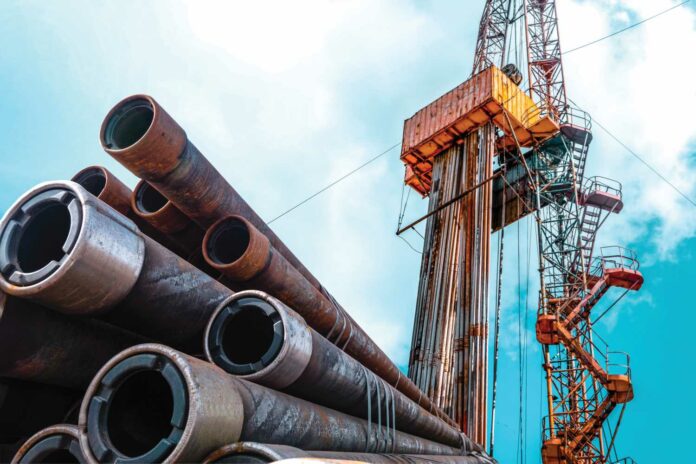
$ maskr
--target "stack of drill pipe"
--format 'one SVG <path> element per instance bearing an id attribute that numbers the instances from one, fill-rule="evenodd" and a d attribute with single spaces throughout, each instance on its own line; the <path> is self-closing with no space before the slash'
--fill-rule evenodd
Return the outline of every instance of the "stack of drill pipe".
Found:
<path id="1" fill-rule="evenodd" d="M 69 181 L 46 182 L 29 190 L 14 203 L 0 221 L 0 377 L 46 385 L 81 398 L 77 432 L 69 424 L 76 408 L 50 420 L 56 427 L 41 421 L 22 432 L 24 438 L 33 433 L 13 459 L 17 462 L 199 462 L 221 447 L 243 441 L 291 446 L 314 453 L 357 453 L 353 457 L 382 463 L 433 455 L 432 462 L 490 462 L 480 458 L 481 451 L 409 381 L 268 229 L 233 190 L 225 191 L 220 176 L 183 136 L 182 169 L 169 170 L 167 179 L 146 178 L 132 191 L 102 167 L 89 167 Z M 153 150 L 176 144 L 177 125 L 149 99 L 155 130 L 153 142 L 150 123 L 134 132 L 114 130 L 107 117 L 104 131 L 120 143 Z M 210 194 L 226 205 L 222 214 L 207 213 L 189 218 L 191 205 L 212 206 Z M 120 117 L 138 126 L 141 98 L 125 107 Z M 192 263 L 196 248 L 213 266 L 206 273 Z M 187 182 L 224 190 L 213 195 L 208 188 L 199 193 L 185 188 Z M 154 158 L 139 162 L 159 170 L 163 165 Z M 204 236 L 199 217 L 208 217 L 211 227 Z M 220 282 L 209 274 L 225 274 Z M 41 401 L 51 399 L 50 393 L 42 393 Z M 231 212 L 229 202 L 239 206 Z M 138 166 L 138 157 L 128 158 Z M 253 290 L 234 292 L 239 287 Z"/>
<path id="2" fill-rule="evenodd" d="M 172 345 L 192 354 L 202 353 L 202 335 L 210 315 L 221 301 L 233 292 L 229 289 L 141 232 L 134 223 L 73 182 L 48 182 L 31 189 L 11 207 L 0 226 L 2 236 L 0 248 L 0 289 L 15 296 L 27 298 L 67 314 L 96 317 L 154 340 Z"/>
<path id="3" fill-rule="evenodd" d="M 457 448 L 416 436 L 321 406 L 228 374 L 216 366 L 159 344 L 144 344 L 127 349 L 106 363 L 89 386 L 82 403 L 79 419 L 81 449 L 89 461 L 130 463 L 141 462 L 199 462 L 219 447 L 240 441 L 250 441 L 287 445 L 313 450 L 400 454 L 459 455 L 467 452 L 463 447 Z"/>
<path id="4" fill-rule="evenodd" d="M 233 377 L 215 367 L 160 345 L 121 353 L 97 374 L 83 401 L 80 424 L 85 433 L 83 453 L 97 453 L 99 461 L 111 461 L 112 453 L 121 459 L 139 461 L 148 453 L 159 453 L 151 461 L 197 460 L 219 446 L 242 439 L 285 443 L 314 449 L 444 454 L 457 454 L 461 449 L 401 432 L 389 424 L 386 414 L 384 424 L 371 422 L 310 403 Z M 85 315 L 104 315 L 110 320 L 156 338 L 165 338 L 185 345 L 194 334 L 203 340 L 194 315 L 208 322 L 213 310 L 231 291 L 140 233 L 134 224 L 76 184 L 68 182 L 48 182 L 29 191 L 8 211 L 1 229 L 3 284 L 9 292 L 38 300 L 64 312 Z M 91 356 L 111 337 L 100 336 L 96 329 L 76 330 L 86 324 L 109 327 L 101 322 L 85 318 L 74 318 L 44 309 L 37 304 L 11 296 L 5 301 L 21 303 L 22 311 L 3 311 L 10 323 L 12 314 L 32 318 L 35 327 L 57 328 L 53 338 L 44 336 L 24 350 L 32 355 L 46 346 L 48 354 L 60 353 L 68 357 L 39 371 L 42 380 L 82 383 L 81 373 L 74 347 L 85 348 L 84 355 Z M 167 424 L 175 422 L 184 428 L 164 437 L 155 436 L 155 445 L 162 440 L 177 441 L 169 451 L 145 446 L 150 438 L 162 430 L 152 418 L 165 417 Z M 189 380 L 169 388 L 179 405 L 157 403 L 167 396 L 151 376 L 160 369 L 170 379 Z M 136 354 L 146 353 L 156 358 L 139 365 L 146 378 L 141 384 L 131 370 L 126 371 L 127 379 L 118 380 L 119 359 L 125 360 L 128 370 L 137 365 Z M 437 418 L 414 418 L 436 431 L 450 427 Z M 462 442 L 456 431 L 450 428 L 449 441 L 453 444 Z M 210 377 L 215 388 L 203 388 Z M 100 421 L 100 409 L 111 416 Z M 32 248 L 29 238 L 44 245 Z M 28 364 L 20 360 L 9 368 Z M 87 337 L 103 338 L 98 344 Z M 174 440 L 181 431 L 184 441 Z M 115 440 L 120 448 L 108 448 Z M 51 343 L 65 344 L 52 349 Z M 98 419 L 88 419 L 90 413 Z"/>
<path id="5" fill-rule="evenodd" d="M 123 215 L 134 221 L 140 230 L 148 236 L 210 275 L 216 278 L 220 275 L 204 262 L 200 249 L 200 241 L 205 231 L 201 229 L 145 181 L 139 182 L 133 191 L 105 167 L 99 166 L 90 166 L 76 173 L 71 180 L 77 183 L 90 193 Z"/>
<path id="6" fill-rule="evenodd" d="M 291 446 L 250 442 L 240 442 L 219 448 L 205 459 L 204 464 L 265 463 L 298 459 L 296 462 L 306 462 L 303 458 L 316 458 L 316 462 L 328 462 L 325 460 L 344 460 L 352 462 L 363 462 L 377 464 L 422 464 L 432 463 L 453 464 L 481 464 L 494 462 L 482 456 L 444 456 L 422 455 L 407 455 L 319 451 L 306 451 Z"/>
<path id="7" fill-rule="evenodd" d="M 101 129 L 101 142 L 106 152 L 135 174 L 153 186 L 187 216 L 206 229 L 218 221 L 234 215 L 242 217 L 268 239 L 270 251 L 278 267 L 273 270 L 290 286 L 277 289 L 285 295 L 296 293 L 302 298 L 301 305 L 313 311 L 316 317 L 305 317 L 314 328 L 378 375 L 429 411 L 449 420 L 389 359 L 340 306 L 268 226 L 228 183 L 188 139 L 186 133 L 153 98 L 143 95 L 136 95 L 119 102 L 106 117 Z M 305 299 L 322 300 L 306 306 Z M 294 307 L 297 302 L 283 300 Z M 306 294 L 311 286 L 317 291 Z M 226 265 L 212 260 L 211 264 Z M 275 294 L 282 299 L 283 295 Z"/>
<path id="8" fill-rule="evenodd" d="M 242 378 L 353 416 L 390 425 L 399 430 L 460 449 L 464 444 L 462 434 L 443 420 L 428 412 L 390 385 L 378 377 L 309 327 L 301 316 L 278 300 L 261 291 L 242 291 L 232 296 L 222 303 L 211 319 L 206 332 L 206 357 L 227 372 Z"/>

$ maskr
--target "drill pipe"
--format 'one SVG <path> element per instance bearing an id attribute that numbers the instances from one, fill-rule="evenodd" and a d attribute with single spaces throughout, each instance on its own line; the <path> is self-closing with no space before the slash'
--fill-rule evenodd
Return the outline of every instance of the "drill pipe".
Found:
<path id="1" fill-rule="evenodd" d="M 130 203 L 134 215 L 141 222 L 145 223 L 168 241 L 173 244 L 170 249 L 177 250 L 177 254 L 185 259 L 198 268 L 217 280 L 221 277 L 219 272 L 209 266 L 203 258 L 200 245 L 205 231 L 183 213 L 149 183 L 141 180 L 136 186 L 131 196 Z"/>
<path id="2" fill-rule="evenodd" d="M 1 379 L 0 384 L 0 444 L 18 444 L 9 456 L 0 458 L 0 462 L 8 462 L 16 452 L 22 441 L 43 428 L 54 424 L 64 422 L 77 424 L 77 413 L 82 395 L 78 392 L 69 389 L 31 382 L 12 379 Z"/>
<path id="3" fill-rule="evenodd" d="M 175 242 L 189 255 L 200 255 L 200 245 L 205 232 L 147 181 L 141 180 L 136 186 L 131 196 L 130 205 L 135 215 Z"/>
<path id="4" fill-rule="evenodd" d="M 145 95 L 133 95 L 119 102 L 106 116 L 100 129 L 100 140 L 105 151 L 137 176 L 149 182 L 185 214 L 206 229 L 218 220 L 235 214 L 244 217 L 269 240 L 274 249 L 313 286 L 341 311 L 348 323 L 344 323 L 344 329 L 348 325 L 365 338 L 369 348 L 365 350 L 369 358 L 367 362 L 359 356 L 355 357 L 415 401 L 433 413 L 437 408 L 389 359 L 358 327 L 328 292 L 225 179 L 188 139 L 184 130 L 152 97 Z M 436 414 L 450 423 L 455 424 L 439 409 Z M 338 334 L 348 338 L 352 332 L 347 330 Z"/>
<path id="5" fill-rule="evenodd" d="M 229 375 L 216 366 L 184 354 L 163 345 L 145 344 L 127 349 L 106 363 L 89 386 L 82 404 L 79 419 L 81 448 L 89 461 L 130 463 L 141 462 L 198 462 L 221 446 L 242 440 L 285 444 L 320 450 L 352 451 L 361 450 L 403 453 L 458 454 L 460 450 L 380 426 L 285 394 Z"/>
<path id="6" fill-rule="evenodd" d="M 203 254 L 208 263 L 237 285 L 266 291 L 299 312 L 311 327 L 426 410 L 452 425 L 452 421 L 441 411 L 406 377 L 397 368 L 356 322 L 352 320 L 343 309 L 323 294 L 298 272 L 272 245 L 267 237 L 241 216 L 232 216 L 219 221 L 209 228 L 203 241 Z"/>
<path id="7" fill-rule="evenodd" d="M 71 180 L 79 184 L 90 193 L 123 215 L 134 221 L 140 230 L 169 249 L 180 255 L 184 254 L 185 250 L 177 243 L 170 239 L 137 214 L 131 206 L 132 192 L 127 186 L 105 167 L 99 166 L 90 166 L 76 173 Z"/>
<path id="8" fill-rule="evenodd" d="M 145 95 L 133 95 L 119 102 L 106 116 L 100 130 L 100 140 L 105 151 L 137 176 L 147 181 L 171 201 L 185 214 L 205 229 L 220 218 L 233 214 L 239 214 L 250 220 L 301 273 L 311 275 L 269 227 L 188 139 L 184 130 L 152 97 Z"/>
<path id="9" fill-rule="evenodd" d="M 0 224 L 0 289 L 17 296 L 29 298 L 65 313 L 98 316 L 111 323 L 193 353 L 202 353 L 202 337 L 209 317 L 221 301 L 232 293 L 229 289 L 140 232 L 132 221 L 118 213 L 74 182 L 50 182 L 39 185 L 20 198 L 10 209 Z"/>
<path id="10" fill-rule="evenodd" d="M 110 206 L 123 215 L 133 218 L 130 202 L 131 194 L 131 190 L 126 185 L 107 169 L 101 166 L 90 166 L 83 169 L 73 176 L 71 180 L 79 184 L 83 187 L 90 193 Z"/>
<path id="11" fill-rule="evenodd" d="M 71 388 L 83 388 L 87 386 L 94 375 L 107 360 L 125 348 L 144 342 L 143 338 L 111 326 L 100 321 L 72 318 L 40 306 L 34 303 L 0 292 L 0 377 L 27 380 Z"/>
<path id="12" fill-rule="evenodd" d="M 302 458 L 316 458 L 348 460 L 352 462 L 361 461 L 372 463 L 425 464 L 430 463 L 463 464 L 487 464 L 495 462 L 483 454 L 476 452 L 466 456 L 436 455 L 402 455 L 321 451 L 306 451 L 291 446 L 259 443 L 253 442 L 240 442 L 217 449 L 202 462 L 206 464 L 259 463 L 269 463 L 287 459 Z"/>
<path id="13" fill-rule="evenodd" d="M 28 439 L 20 448 L 12 460 L 12 464 L 59 463 L 78 463 L 82 464 L 87 462 L 80 448 L 78 431 L 76 426 L 64 424 L 60 424 L 43 429 Z"/>
<path id="14" fill-rule="evenodd" d="M 278 300 L 263 292 L 249 290 L 235 294 L 222 302 L 208 324 L 205 337 L 206 358 L 227 372 L 245 379 L 354 416 L 369 419 L 380 414 L 391 419 L 398 430 L 459 448 L 463 446 L 463 437 L 457 430 L 422 408 L 309 327 L 301 316 Z"/>

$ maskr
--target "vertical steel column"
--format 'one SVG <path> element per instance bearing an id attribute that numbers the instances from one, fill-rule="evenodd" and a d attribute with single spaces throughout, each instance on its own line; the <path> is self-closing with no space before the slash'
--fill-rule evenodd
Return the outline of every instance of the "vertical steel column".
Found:
<path id="1" fill-rule="evenodd" d="M 449 208 L 430 217 L 427 223 L 409 373 L 414 382 L 454 419 L 475 442 L 485 445 L 487 424 L 488 318 L 488 286 L 491 221 L 492 184 L 486 183 Z M 494 151 L 494 127 L 489 125 L 462 138 L 462 143 L 436 156 L 433 172 L 433 187 L 428 210 L 433 211 L 446 201 L 479 184 L 492 175 L 492 158 Z"/>

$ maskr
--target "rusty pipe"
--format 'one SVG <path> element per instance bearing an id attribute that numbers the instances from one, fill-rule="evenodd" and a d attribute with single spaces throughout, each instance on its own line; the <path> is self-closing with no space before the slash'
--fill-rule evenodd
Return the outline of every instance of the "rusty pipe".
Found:
<path id="1" fill-rule="evenodd" d="M 135 224 L 73 182 L 50 182 L 39 185 L 22 196 L 10 209 L 0 223 L 0 289 L 10 294 L 34 300 L 64 313 L 97 316 L 108 322 L 156 340 L 171 344 L 192 353 L 202 353 L 202 338 L 208 319 L 221 300 L 231 294 L 230 290 L 139 231 Z"/>
<path id="2" fill-rule="evenodd" d="M 134 221 L 140 230 L 158 242 L 181 256 L 185 257 L 186 251 L 176 242 L 159 231 L 146 220 L 138 215 L 131 205 L 132 192 L 125 184 L 106 168 L 101 166 L 90 166 L 80 171 L 72 177 L 72 181 L 78 183 L 90 193 L 110 206 L 123 215 Z"/>
<path id="3" fill-rule="evenodd" d="M 385 427 L 326 408 L 229 375 L 216 366 L 184 354 L 163 345 L 146 344 L 129 348 L 108 361 L 90 384 L 81 406 L 79 422 L 81 447 L 89 461 L 130 463 L 141 462 L 198 462 L 219 447 L 242 440 L 289 444 L 306 448 L 343 451 L 368 450 L 441 454 L 457 454 L 460 450 L 397 431 L 387 431 Z"/>
<path id="4" fill-rule="evenodd" d="M 87 191 L 107 204 L 123 215 L 132 218 L 132 212 L 130 204 L 131 190 L 127 186 L 105 167 L 99 166 L 90 166 L 83 169 L 74 175 L 71 180 L 83 186 Z"/>
<path id="5" fill-rule="evenodd" d="M 277 299 L 263 292 L 247 290 L 235 294 L 222 302 L 208 324 L 205 336 L 206 358 L 227 372 L 245 379 L 330 408 L 364 419 L 393 415 L 396 429 L 454 447 L 460 447 L 464 444 L 460 432 L 424 409 L 370 371 L 308 326 L 302 317 Z"/>
<path id="6" fill-rule="evenodd" d="M 75 425 L 61 424 L 48 427 L 38 432 L 27 440 L 20 448 L 12 460 L 12 464 L 30 464 L 45 463 L 49 464 L 66 463 L 76 463 L 83 464 L 87 462 L 80 448 L 78 431 Z"/>
<path id="7" fill-rule="evenodd" d="M 214 167 L 189 140 L 184 130 L 152 97 L 145 95 L 133 95 L 119 102 L 105 117 L 100 130 L 100 140 L 105 151 L 137 176 L 149 182 L 185 214 L 206 229 L 217 221 L 231 215 L 239 215 L 247 220 L 268 239 L 273 248 L 286 260 L 288 266 L 295 269 L 328 300 L 341 311 L 345 320 L 344 328 L 357 326 L 328 292 Z M 372 358 L 369 362 L 372 370 L 413 399 L 421 398 L 419 404 L 429 411 L 436 412 L 444 420 L 451 421 L 413 383 L 400 373 L 399 369 L 371 341 L 368 346 L 375 349 L 367 354 Z M 348 338 L 348 332 L 339 335 Z"/>
<path id="8" fill-rule="evenodd" d="M 25 380 L 72 388 L 85 388 L 104 362 L 125 348 L 144 342 L 143 338 L 98 321 L 70 317 L 48 309 L 31 302 L 0 292 L 0 373 L 0 377 Z"/>
<path id="9" fill-rule="evenodd" d="M 452 425 L 452 421 L 441 411 L 398 369 L 362 328 L 349 317 L 345 311 L 317 289 L 294 268 L 272 245 L 267 237 L 242 216 L 231 216 L 219 221 L 209 228 L 203 240 L 203 253 L 206 261 L 236 285 L 261 290 L 269 293 L 297 311 L 312 328 L 425 409 Z"/>
<path id="10" fill-rule="evenodd" d="M 385 463 L 418 464 L 436 463 L 455 464 L 488 464 L 496 462 L 481 453 L 474 452 L 465 456 L 445 455 L 405 455 L 322 451 L 307 451 L 292 446 L 249 442 L 238 442 L 218 449 L 209 455 L 203 462 L 205 464 L 268 463 L 291 459 L 314 458 L 336 460 L 346 460 L 350 462 Z M 303 460 L 298 462 L 307 462 Z"/>
<path id="11" fill-rule="evenodd" d="M 189 140 L 184 130 L 152 97 L 145 95 L 133 95 L 119 102 L 106 116 L 100 130 L 100 140 L 105 151 L 137 176 L 149 182 L 185 214 L 205 229 L 219 219 L 232 214 L 239 214 L 250 220 L 297 269 L 309 278 L 310 274 L 301 263 L 258 215 Z"/>
<path id="12" fill-rule="evenodd" d="M 192 221 L 154 187 L 146 181 L 141 180 L 136 186 L 131 196 L 130 205 L 135 215 L 175 242 L 189 255 L 199 255 L 201 242 L 205 231 Z"/>
<path id="13" fill-rule="evenodd" d="M 130 204 L 133 214 L 137 219 L 136 224 L 144 223 L 165 239 L 167 243 L 172 244 L 168 248 L 172 249 L 180 256 L 215 279 L 220 279 L 220 273 L 208 265 L 203 258 L 200 245 L 205 231 L 184 214 L 170 201 L 148 182 L 141 180 L 136 186 L 130 198 Z"/>

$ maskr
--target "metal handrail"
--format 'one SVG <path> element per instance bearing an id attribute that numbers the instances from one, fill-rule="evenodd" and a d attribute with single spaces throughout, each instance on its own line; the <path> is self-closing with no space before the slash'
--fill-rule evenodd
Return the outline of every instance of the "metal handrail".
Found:
<path id="1" fill-rule="evenodd" d="M 607 351 L 606 363 L 606 373 L 614 375 L 627 375 L 630 380 L 631 376 L 630 357 L 627 353 L 623 352 L 613 351 Z M 623 361 L 611 361 L 617 357 L 621 357 Z"/>
<path id="2" fill-rule="evenodd" d="M 640 266 L 636 253 L 632 250 L 621 246 L 616 245 L 614 246 L 605 246 L 600 249 L 601 256 L 599 257 L 603 270 L 622 268 L 634 270 L 638 270 Z"/>
<path id="3" fill-rule="evenodd" d="M 619 182 L 613 179 L 601 176 L 592 176 L 594 177 L 587 178 L 583 186 L 583 191 L 586 193 L 599 191 L 612 194 L 621 197 L 622 195 L 622 184 Z"/>
<path id="4" fill-rule="evenodd" d="M 592 128 L 592 119 L 589 113 L 574 107 L 567 106 L 561 113 L 561 124 L 567 124 L 572 125 L 577 127 L 581 127 L 590 132 Z"/>

